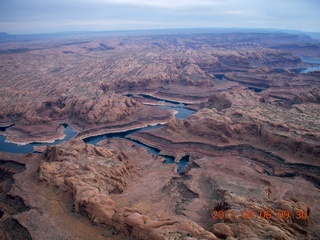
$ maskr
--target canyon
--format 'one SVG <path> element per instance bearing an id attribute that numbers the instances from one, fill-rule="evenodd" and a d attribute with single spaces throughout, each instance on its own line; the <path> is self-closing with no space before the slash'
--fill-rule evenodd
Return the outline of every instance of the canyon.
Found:
<path id="1" fill-rule="evenodd" d="M 19 152 L 19 146 L 11 153 L 5 150 L 0 152 L 0 239 L 187 239 L 320 239 L 320 203 L 320 72 L 312 69 L 320 65 L 320 49 L 318 40 L 302 34 L 270 33 L 197 33 L 179 34 L 150 32 L 150 33 L 114 34 L 110 33 L 82 34 L 54 38 L 23 41 L 13 37 L 0 41 L 0 124 L 3 141 L 34 147 L 30 152 Z M 178 164 L 166 164 L 169 156 L 177 163 L 188 160 L 187 167 L 178 170 Z M 180 117 L 175 109 L 190 109 L 193 114 Z M 65 139 L 66 125 L 72 130 L 73 135 Z M 89 139 L 103 135 L 93 146 Z M 128 131 L 131 133 L 121 137 L 111 135 Z M 157 150 L 158 154 L 152 153 L 145 146 Z M 311 57 L 311 62 L 302 60 Z"/>

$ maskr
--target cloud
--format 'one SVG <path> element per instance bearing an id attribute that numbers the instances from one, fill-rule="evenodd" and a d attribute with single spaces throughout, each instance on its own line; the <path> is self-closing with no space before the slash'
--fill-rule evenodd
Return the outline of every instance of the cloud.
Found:
<path id="1" fill-rule="evenodd" d="M 169 9 L 171 8 L 175 9 L 187 7 L 206 6 L 219 6 L 223 5 L 223 1 L 215 0 L 173 0 L 175 1 L 169 0 L 158 0 L 154 1 L 146 0 L 94 0 L 90 1 L 86 0 L 81 0 L 84 2 L 94 4 L 99 3 L 97 4 L 114 5 L 125 5 L 130 6 L 151 7 L 156 7 Z"/>
<path id="2" fill-rule="evenodd" d="M 275 28 L 294 29 L 310 31 L 320 31 L 320 1 L 316 0 L 257 0 L 253 1 L 233 0 L 160 0 L 153 1 L 147 0 L 57 0 L 53 1 L 35 0 L 0 0 L 0 31 L 16 32 L 62 31 L 73 29 L 78 30 L 100 30 L 116 29 L 121 30 L 136 29 L 194 27 L 232 27 Z"/>

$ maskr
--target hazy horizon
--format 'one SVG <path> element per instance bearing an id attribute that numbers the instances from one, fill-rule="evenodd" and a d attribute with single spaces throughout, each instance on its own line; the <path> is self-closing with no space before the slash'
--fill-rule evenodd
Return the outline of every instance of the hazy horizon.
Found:
<path id="1" fill-rule="evenodd" d="M 270 0 L 243 1 L 239 0 L 177 0 L 173 2 L 166 0 L 159 0 L 155 2 L 144 0 L 75 0 L 65 1 L 59 0 L 52 2 L 37 0 L 24 1 L 20 0 L 2 0 L 0 4 L 2 11 L 0 18 L 0 32 L 6 32 L 10 34 L 25 34 L 94 31 L 112 31 L 174 29 L 203 28 L 242 28 L 255 29 L 294 30 L 306 32 L 320 32 L 320 0 L 286 0 L 282 1 Z"/>
<path id="2" fill-rule="evenodd" d="M 220 27 L 222 28 L 170 28 L 148 29 L 141 29 L 119 30 L 90 30 L 68 31 L 46 32 L 42 32 L 20 33 L 0 32 L 0 34 L 7 34 L 10 36 L 16 36 L 49 35 L 68 35 L 97 34 L 104 33 L 109 34 L 107 33 L 113 34 L 113 33 L 122 35 L 126 33 L 135 35 L 135 33 L 139 35 L 144 33 L 167 34 L 195 34 L 200 33 L 198 34 L 207 33 L 233 33 L 237 32 L 242 33 L 248 32 L 249 33 L 273 33 L 296 34 L 311 34 L 310 37 L 314 34 L 320 34 L 320 31 L 316 32 L 298 30 L 294 29 L 290 29 L 258 28 L 226 28 Z"/>

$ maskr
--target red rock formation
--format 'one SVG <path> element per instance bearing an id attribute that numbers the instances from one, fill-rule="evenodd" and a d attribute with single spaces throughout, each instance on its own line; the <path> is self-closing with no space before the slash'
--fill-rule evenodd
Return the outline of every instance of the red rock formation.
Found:
<path id="1" fill-rule="evenodd" d="M 319 127 L 319 73 L 297 74 L 287 70 L 277 74 L 272 68 L 293 68 L 309 66 L 292 53 L 269 48 L 283 43 L 300 44 L 312 40 L 297 35 L 279 34 L 232 33 L 226 34 L 102 38 L 81 41 L 76 44 L 59 40 L 25 43 L 27 51 L 11 55 L 9 47 L 13 49 L 21 43 L 0 44 L 1 61 L 0 116 L 1 127 L 16 124 L 2 133 L 10 141 L 23 143 L 33 141 L 52 141 L 63 136 L 62 123 L 67 123 L 79 132 L 77 139 L 114 131 L 122 131 L 171 120 L 166 127 L 153 131 L 138 133 L 131 137 L 161 150 L 162 154 L 175 156 L 177 162 L 182 156 L 190 155 L 190 164 L 180 176 L 176 172 L 176 166 L 163 165 L 163 157 L 152 156 L 126 140 L 107 140 L 98 147 L 84 144 L 81 140 L 75 140 L 53 147 L 47 147 L 42 157 L 31 154 L 27 156 L 1 154 L 0 160 L 8 161 L 14 159 L 27 167 L 23 172 L 14 171 L 9 167 L 0 167 L 0 172 L 4 180 L 2 199 L 8 200 L 1 204 L 4 213 L 0 223 L 0 236 L 16 236 L 11 229 L 15 226 L 24 237 L 36 239 L 52 238 L 65 239 L 103 239 L 105 234 L 110 239 L 133 238 L 144 239 L 319 239 L 319 169 L 320 140 Z M 173 115 L 166 110 L 143 105 L 144 99 L 121 96 L 128 93 L 145 94 L 191 104 L 198 112 L 183 120 L 173 119 Z M 235 218 L 212 219 L 212 210 L 234 211 Z M 278 211 L 289 211 L 291 218 L 279 220 Z M 253 212 L 256 218 L 246 220 L 241 216 L 244 211 Z M 124 235 L 106 234 L 106 226 L 111 227 Z M 306 219 L 297 218 L 297 210 L 310 214 Z M 263 210 L 273 216 L 269 219 L 258 218 Z M 16 201 L 21 208 L 18 212 L 11 202 Z M 214 78 L 217 73 L 224 76 L 221 81 Z M 92 226 L 86 218 L 103 227 Z"/>
<path id="2" fill-rule="evenodd" d="M 267 48 L 269 42 L 265 43 L 258 35 L 251 40 L 242 35 L 231 34 L 227 36 L 191 38 L 185 36 L 173 37 L 175 40 L 164 39 L 160 37 L 151 40 L 145 37 L 132 38 L 130 42 L 122 38 L 114 38 L 103 41 L 98 39 L 84 40 L 76 44 L 60 42 L 58 48 L 55 42 L 45 41 L 41 43 L 29 42 L 27 51 L 14 55 L 5 50 L 1 55 L 2 71 L 10 74 L 2 75 L 1 84 L 0 122 L 7 123 L 12 123 L 16 125 L 6 133 L 7 140 L 22 143 L 33 141 L 55 140 L 62 137 L 61 130 L 57 131 L 59 124 L 66 122 L 76 125 L 77 131 L 87 130 L 94 124 L 105 124 L 125 119 L 143 108 L 141 103 L 115 94 L 113 90 L 119 93 L 131 91 L 146 92 L 150 91 L 157 92 L 161 95 L 177 94 L 176 98 L 195 101 L 202 100 L 209 96 L 203 94 L 205 88 L 207 92 L 218 91 L 213 86 L 214 72 L 246 71 L 258 67 L 276 67 L 280 65 L 290 67 L 304 66 L 300 59 L 287 52 Z M 250 41 L 254 39 L 264 45 L 246 49 L 236 42 L 239 36 L 244 41 Z M 49 128 L 37 134 L 35 129 L 38 125 Z M 221 43 L 225 44 L 229 42 L 234 48 L 222 48 Z M 199 88 L 185 94 L 186 89 L 180 87 Z M 173 90 L 168 93 L 162 90 L 163 86 L 167 86 Z M 257 77 L 250 82 L 251 86 L 260 77 Z M 287 37 L 282 35 L 278 38 L 286 41 Z M 275 35 L 268 35 L 268 39 L 274 39 Z"/>
<path id="3" fill-rule="evenodd" d="M 268 103 L 259 101 L 260 97 L 250 90 L 227 91 L 222 95 L 215 97 L 216 104 L 211 100 L 204 105 L 220 108 L 220 110 L 205 108 L 192 115 L 188 119 L 171 121 L 165 128 L 133 134 L 131 138 L 160 149 L 162 154 L 175 156 L 178 161 L 183 155 L 190 155 L 193 160 L 185 174 L 188 176 L 186 182 L 193 192 L 199 193 L 199 198 L 191 203 L 183 205 L 184 213 L 201 225 L 209 224 L 193 213 L 192 208 L 200 209 L 200 201 L 202 208 L 209 202 L 203 199 L 213 198 L 215 203 L 213 207 L 220 202 L 225 202 L 228 210 L 234 210 L 239 217 L 244 210 L 252 211 L 258 216 L 262 210 L 270 209 L 273 218 L 268 221 L 258 218 L 247 220 L 240 217 L 233 219 L 220 219 L 223 224 L 213 225 L 212 232 L 219 238 L 234 237 L 241 240 L 253 237 L 261 239 L 272 238 L 295 239 L 312 238 L 313 233 L 318 233 L 320 229 L 313 222 L 313 216 L 318 221 L 318 208 L 314 202 L 318 195 L 320 169 L 319 164 L 319 123 L 316 116 L 320 110 L 318 104 L 307 104 L 293 105 L 290 109 L 280 108 Z M 285 183 L 289 186 L 278 185 L 279 177 L 283 180 L 292 178 L 292 181 L 308 181 L 306 188 L 297 185 L 290 191 L 286 191 L 287 187 L 291 188 L 293 183 Z M 314 213 L 311 217 L 302 221 L 295 216 L 298 210 L 306 212 L 310 210 Z M 294 218 L 283 221 L 277 217 L 278 212 L 287 209 Z M 221 108 L 220 99 L 233 103 L 227 108 Z M 302 198 L 302 200 L 289 200 L 288 196 Z M 263 188 L 258 190 L 261 181 Z M 256 229 L 268 229 L 260 232 Z M 281 207 L 284 202 L 288 207 Z M 308 191 L 311 184 L 313 190 Z M 262 176 L 268 174 L 267 178 Z"/>
<path id="4" fill-rule="evenodd" d="M 134 237 L 137 239 L 164 239 L 165 234 L 172 237 L 189 235 L 197 238 L 208 239 L 217 239 L 213 234 L 205 230 L 193 222 L 184 220 L 177 216 L 173 216 L 167 219 L 157 219 L 143 214 L 138 210 L 134 208 L 119 208 L 120 203 L 113 200 L 113 194 L 120 194 L 124 191 L 130 191 L 127 187 L 127 182 L 138 177 L 142 173 L 126 153 L 115 149 L 106 150 L 105 148 L 84 144 L 81 140 L 66 142 L 57 147 L 48 147 L 43 154 L 43 161 L 40 166 L 39 175 L 40 181 L 45 181 L 54 186 L 64 191 L 71 191 L 74 199 L 75 211 L 92 219 L 96 224 L 102 224 L 113 227 L 126 235 Z M 129 205 L 130 198 L 122 204 Z"/>

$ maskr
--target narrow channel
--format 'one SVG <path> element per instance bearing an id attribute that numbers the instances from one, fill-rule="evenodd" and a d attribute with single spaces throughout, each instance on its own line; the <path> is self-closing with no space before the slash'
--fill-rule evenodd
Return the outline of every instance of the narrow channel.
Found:
<path id="1" fill-rule="evenodd" d="M 136 146 L 145 148 L 151 154 L 158 156 L 163 156 L 165 159 L 163 163 L 166 164 L 177 164 L 178 168 L 177 172 L 181 173 L 188 163 L 189 158 L 188 154 L 182 158 L 179 163 L 174 162 L 174 157 L 170 156 L 160 155 L 160 150 L 134 140 L 129 139 L 126 137 L 140 131 L 144 131 L 158 128 L 164 125 L 159 124 L 155 126 L 149 126 L 133 130 L 122 132 L 105 134 L 89 137 L 82 140 L 86 143 L 98 146 L 100 141 L 107 139 L 114 138 L 124 138 L 129 141 L 133 142 Z M 69 140 L 75 136 L 78 133 L 72 129 L 68 124 L 60 124 L 65 127 L 64 131 L 65 139 L 57 140 L 53 143 L 32 143 L 23 145 L 15 144 L 16 143 L 5 142 L 6 137 L 1 135 L 0 136 L 0 151 L 16 153 L 21 153 L 26 154 L 34 151 L 34 146 L 39 146 L 56 145 L 62 142 Z M 177 102 L 167 101 L 159 98 L 155 98 L 159 104 L 155 107 L 157 107 L 175 111 L 175 117 L 178 119 L 184 119 L 188 117 L 196 111 L 188 108 L 183 104 Z M 6 127 L 0 128 L 1 132 L 5 131 L 13 125 Z M 174 106 L 163 106 L 162 103 L 168 103 Z M 147 95 L 140 95 L 144 97 L 150 97 Z"/>
<path id="2" fill-rule="evenodd" d="M 134 140 L 128 138 L 128 136 L 137 132 L 149 130 L 158 128 L 164 126 L 159 124 L 155 126 L 150 126 L 138 129 L 115 133 L 103 134 L 98 136 L 94 136 L 83 139 L 84 143 L 92 144 L 96 146 L 98 145 L 100 141 L 112 138 L 124 138 L 129 141 L 135 144 L 136 146 L 145 148 L 149 153 L 157 156 L 161 156 L 165 158 L 163 164 L 178 164 L 177 172 L 180 174 L 187 165 L 189 161 L 189 155 L 184 156 L 180 159 L 179 163 L 176 163 L 174 157 L 171 156 L 161 155 L 159 149 L 151 147 L 138 141 Z M 178 102 L 167 101 L 162 99 L 152 97 L 153 100 L 157 100 L 159 104 L 157 107 L 175 111 L 175 117 L 178 119 L 184 119 L 188 117 L 196 111 L 189 109 L 184 105 Z M 163 106 L 162 103 L 167 103 L 175 105 L 173 106 Z M 150 98 L 150 96 L 146 95 L 140 95 L 146 98 Z"/>

